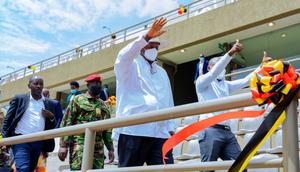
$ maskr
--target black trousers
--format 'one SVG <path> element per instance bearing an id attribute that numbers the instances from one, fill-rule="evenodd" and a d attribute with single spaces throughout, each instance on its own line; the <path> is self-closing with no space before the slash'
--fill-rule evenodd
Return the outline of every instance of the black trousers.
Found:
<path id="1" fill-rule="evenodd" d="M 134 136 L 121 134 L 119 138 L 118 145 L 118 150 L 119 162 L 118 166 L 121 167 L 139 166 L 143 166 L 146 161 L 147 166 L 148 165 L 156 165 L 163 164 L 162 155 L 162 147 L 164 143 L 167 139 L 157 138 L 152 137 Z M 168 158 L 166 161 L 167 164 L 173 164 L 174 162 L 172 151 L 169 151 L 167 155 L 165 156 Z"/>

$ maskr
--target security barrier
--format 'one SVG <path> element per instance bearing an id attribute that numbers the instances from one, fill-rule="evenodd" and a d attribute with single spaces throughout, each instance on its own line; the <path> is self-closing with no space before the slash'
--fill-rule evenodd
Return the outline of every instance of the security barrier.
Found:
<path id="1" fill-rule="evenodd" d="M 83 124 L 40 132 L 26 135 L 17 136 L 9 138 L 6 138 L 0 141 L 0 145 L 11 145 L 28 142 L 44 140 L 52 138 L 73 135 L 83 133 L 85 133 L 83 160 L 82 169 L 83 172 L 90 171 L 150 171 L 184 171 L 207 170 L 228 169 L 233 162 L 231 161 L 198 163 L 190 164 L 184 164 L 164 165 L 152 166 L 136 167 L 112 169 L 90 170 L 92 166 L 94 138 L 96 131 L 133 125 L 182 117 L 213 112 L 254 105 L 257 104 L 252 100 L 250 92 L 218 99 L 210 100 L 205 102 L 188 104 L 160 110 L 142 113 L 122 118 L 116 118 Z M 283 167 L 285 172 L 295 172 L 299 171 L 299 156 L 297 112 L 297 106 L 298 100 L 296 96 L 287 109 L 287 118 L 283 125 L 283 159 L 279 158 L 274 160 L 263 162 L 250 162 L 248 168 L 271 168 Z"/>

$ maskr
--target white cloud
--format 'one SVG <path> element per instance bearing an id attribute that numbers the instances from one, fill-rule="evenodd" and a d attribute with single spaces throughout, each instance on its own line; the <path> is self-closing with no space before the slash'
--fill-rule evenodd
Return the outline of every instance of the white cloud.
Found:
<path id="1" fill-rule="evenodd" d="M 49 49 L 50 45 L 49 43 L 44 42 L 40 40 L 35 39 L 28 37 L 25 35 L 21 35 L 17 37 L 15 37 L 7 35 L 3 35 L 0 41 L 0 44 L 3 46 L 0 46 L 0 51 L 7 52 L 9 52 L 13 54 L 34 53 L 40 53 L 44 52 Z"/>
<path id="2" fill-rule="evenodd" d="M 14 72 L 13 71 L 13 69 L 9 68 L 6 67 L 8 66 L 12 67 L 16 70 L 17 70 L 27 65 L 22 61 L 18 60 L 18 61 L 0 57 L 1 61 L 0 59 L 0 64 L 1 68 L 0 69 L 0 77 L 8 73 Z"/>
<path id="3" fill-rule="evenodd" d="M 32 21 L 33 26 L 34 26 L 38 29 L 45 32 L 51 31 L 51 26 L 47 23 L 36 20 L 34 21 Z"/>
<path id="4" fill-rule="evenodd" d="M 71 0 L 19 0 L 15 1 L 7 0 L 0 0 L 0 53 L 25 56 L 33 56 L 33 53 L 45 53 L 58 47 L 67 47 L 65 46 L 58 45 L 58 42 L 62 44 L 67 44 L 68 40 L 64 40 L 62 35 L 67 32 L 83 32 L 95 29 L 100 22 L 104 19 L 116 19 L 119 17 L 135 16 L 142 17 L 153 17 L 160 14 L 178 7 L 178 0 Z M 55 42 L 50 43 L 48 38 L 42 36 L 43 32 L 53 34 Z M 0 66 L 3 66 L 1 62 Z"/>
<path id="5" fill-rule="evenodd" d="M 10 53 L 14 55 L 19 54 L 23 54 L 21 55 L 25 56 L 29 55 L 25 53 L 36 53 L 45 52 L 50 46 L 50 44 L 31 35 L 30 29 L 28 26 L 28 21 L 20 18 L 14 14 L 14 11 L 15 7 L 13 6 L 10 8 L 4 8 L 2 7 L 0 18 L 0 52 L 5 53 Z M 2 6 L 4 6 L 3 3 Z"/>
<path id="6" fill-rule="evenodd" d="M 28 0 L 17 0 L 19 1 L 14 1 L 10 2 L 11 6 L 10 5 L 11 9 L 16 10 L 23 13 L 23 15 L 29 16 L 30 15 L 42 15 L 44 10 L 45 10 L 45 7 L 42 2 L 38 1 Z"/>
<path id="7" fill-rule="evenodd" d="M 140 8 L 141 10 L 143 7 L 144 1 L 142 0 L 121 0 L 117 1 L 113 1 L 115 2 L 110 6 L 110 10 L 112 13 L 112 15 L 127 16 L 134 14 L 136 14 L 140 12 Z"/>
<path id="8" fill-rule="evenodd" d="M 31 22 L 32 26 L 43 31 L 52 32 L 76 30 L 86 29 L 86 28 L 91 26 L 103 18 L 115 17 L 120 16 L 136 15 L 141 17 L 150 16 L 154 16 L 178 7 L 178 4 L 176 0 L 104 0 L 71 0 L 73 1 L 65 0 L 46 0 L 42 1 L 32 0 L 20 0 L 14 1 L 8 7 L 20 13 L 24 16 L 28 17 L 28 20 Z"/>
<path id="9" fill-rule="evenodd" d="M 8 32 L 15 35 L 21 34 L 25 32 L 25 28 L 16 23 L 11 22 L 7 22 L 3 21 L 5 22 L 0 23 L 0 25 L 2 29 L 3 30 L 7 33 Z"/>
<path id="10" fill-rule="evenodd" d="M 10 66 L 18 68 L 19 67 L 23 67 L 24 66 L 24 62 L 17 61 L 9 59 L 4 60 L 6 59 L 1 59 L 0 64 L 2 66 L 6 66 L 4 67 L 9 66 Z"/>
<path id="11" fill-rule="evenodd" d="M 149 1 L 145 1 L 144 7 L 139 9 L 140 16 L 151 16 L 153 17 L 165 12 L 172 10 L 178 7 L 178 3 L 176 1 L 168 0 L 153 0 Z"/>
<path id="12" fill-rule="evenodd" d="M 24 53 L 39 53 L 44 52 L 49 49 L 50 45 L 50 43 L 48 43 L 42 40 L 35 38 L 32 36 L 30 34 L 27 27 L 22 23 L 18 23 L 14 20 L 10 20 L 12 21 L 5 21 L 0 23 L 0 38 L 1 36 L 0 43 L 0 52 L 10 53 L 15 55 L 18 54 L 27 55 Z"/>

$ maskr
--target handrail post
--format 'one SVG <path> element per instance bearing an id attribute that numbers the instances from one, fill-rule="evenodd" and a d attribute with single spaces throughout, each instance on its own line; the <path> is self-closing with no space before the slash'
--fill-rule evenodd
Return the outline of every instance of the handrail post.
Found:
<path id="1" fill-rule="evenodd" d="M 299 153 L 298 148 L 299 150 L 298 139 L 298 123 L 297 116 L 298 118 L 297 110 L 298 100 L 296 95 L 287 109 L 287 117 L 283 124 L 283 166 L 284 172 L 298 172 L 299 170 Z"/>
<path id="2" fill-rule="evenodd" d="M 13 74 L 14 81 L 15 81 L 17 77 L 16 76 L 16 71 L 14 71 Z"/>
<path id="3" fill-rule="evenodd" d="M 191 18 L 190 17 L 190 4 L 188 4 L 187 7 L 187 19 Z"/>
<path id="4" fill-rule="evenodd" d="M 43 65 L 43 60 L 40 64 L 40 71 L 42 71 Z"/>
<path id="5" fill-rule="evenodd" d="M 61 57 L 60 55 L 58 56 L 57 65 L 61 64 L 60 63 Z"/>
<path id="6" fill-rule="evenodd" d="M 93 165 L 93 160 L 94 150 L 95 140 L 96 132 L 86 127 L 85 132 L 84 147 L 83 152 L 82 165 L 81 170 L 82 172 L 86 172 L 87 170 L 92 169 Z"/>
<path id="7" fill-rule="evenodd" d="M 125 30 L 124 33 L 124 42 L 126 42 L 127 34 L 127 30 Z"/>
<path id="8" fill-rule="evenodd" d="M 12 73 L 10 73 L 9 81 L 12 82 L 12 77 L 13 79 L 12 74 Z"/>
<path id="9" fill-rule="evenodd" d="M 28 68 L 24 68 L 23 78 L 25 78 L 26 74 L 26 69 Z"/>
<path id="10" fill-rule="evenodd" d="M 103 49 L 102 48 L 102 37 L 99 41 L 99 50 Z"/>

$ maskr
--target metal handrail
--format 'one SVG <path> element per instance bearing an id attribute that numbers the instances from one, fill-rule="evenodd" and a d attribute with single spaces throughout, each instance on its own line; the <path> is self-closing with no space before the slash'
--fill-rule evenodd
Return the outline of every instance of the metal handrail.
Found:
<path id="1" fill-rule="evenodd" d="M 122 118 L 115 118 L 82 124 L 61 128 L 46 131 L 23 135 L 7 138 L 0 140 L 0 145 L 5 145 L 18 144 L 22 143 L 42 140 L 71 135 L 79 134 L 84 132 L 86 128 L 93 130 L 103 130 L 107 129 L 139 124 L 170 119 L 201 114 L 210 113 L 216 111 L 226 110 L 234 108 L 239 108 L 241 107 L 255 105 L 255 102 L 251 98 L 251 93 L 245 93 L 243 94 L 235 95 L 220 99 L 210 100 L 205 102 L 182 105 L 155 111 L 141 113 L 134 115 Z"/>
<path id="2" fill-rule="evenodd" d="M 88 172 L 154 172 L 152 171 L 161 172 L 175 172 L 190 171 L 211 170 L 228 170 L 233 163 L 235 161 L 223 161 L 207 162 L 203 162 L 199 161 L 199 162 L 188 163 L 182 164 L 174 164 L 162 165 L 158 165 L 139 167 L 117 168 L 112 168 L 93 170 L 88 170 Z M 261 162 L 258 162 L 251 160 L 247 168 L 279 168 L 283 166 L 283 162 L 282 158 L 278 158 L 274 159 Z"/>
<path id="3" fill-rule="evenodd" d="M 251 66 L 250 68 L 239 71 L 234 71 L 231 73 L 225 75 L 226 77 L 230 77 L 242 74 L 247 74 L 255 70 L 258 66 L 259 65 L 253 65 L 255 66 Z M 297 58 L 293 58 L 293 57 L 285 59 L 285 61 L 286 61 L 292 64 L 295 62 L 300 61 L 300 57 L 298 56 L 295 57 Z M 296 72 L 300 71 L 300 69 L 296 69 Z"/>
<path id="4" fill-rule="evenodd" d="M 204 102 L 193 103 L 149 112 L 140 113 L 126 117 L 109 119 L 100 121 L 93 122 L 67 127 L 29 134 L 6 138 L 0 140 L 0 145 L 10 145 L 23 143 L 44 140 L 52 138 L 85 133 L 82 171 L 86 172 L 87 170 L 91 169 L 92 165 L 93 150 L 92 149 L 95 142 L 94 137 L 96 131 L 140 124 L 171 119 L 188 116 L 207 113 L 241 107 L 254 105 L 256 104 L 251 98 L 251 94 L 249 93 L 242 94 L 211 100 Z M 294 172 L 298 171 L 299 161 L 298 147 L 297 112 L 297 99 L 295 98 L 292 102 L 287 111 L 287 115 L 288 117 L 284 124 L 283 131 L 283 136 L 285 139 L 283 145 L 283 152 L 284 156 L 283 165 L 285 171 Z M 281 161 L 280 160 L 272 165 L 270 166 L 274 167 L 280 165 Z M 145 169 L 149 169 L 152 167 L 139 167 L 139 171 L 143 171 Z M 228 164 L 224 167 L 224 163 L 231 163 L 233 162 L 223 162 L 222 169 L 228 166 Z M 130 168 L 117 169 L 123 171 L 130 170 Z M 268 165 L 267 162 L 260 167 L 264 167 Z M 218 169 L 216 166 L 210 168 Z"/>
<path id="5" fill-rule="evenodd" d="M 27 68 L 23 68 L 11 73 L 9 73 L 0 77 L 0 85 L 1 85 L 23 78 L 27 76 L 44 70 L 67 62 L 76 59 L 112 46 L 113 42 L 111 39 L 111 35 L 110 34 L 95 40 L 73 49 L 64 52 L 54 56 L 48 59 L 33 64 L 36 68 L 34 71 Z M 187 13 L 178 17 L 177 9 L 175 9 L 152 18 L 145 21 L 126 28 L 116 32 L 117 37 L 114 41 L 118 43 L 124 42 L 138 36 L 138 32 L 139 33 L 147 28 L 149 24 L 151 24 L 154 19 L 162 17 L 165 17 L 171 21 L 176 23 L 193 17 L 192 14 L 197 11 L 200 11 L 206 8 L 211 7 L 214 9 L 236 1 L 237 0 L 218 0 L 201 2 L 204 0 L 200 0 L 184 5 L 187 9 Z M 183 19 L 177 21 L 174 19 L 179 19 L 179 18 Z M 47 64 L 50 63 L 50 65 Z"/>

